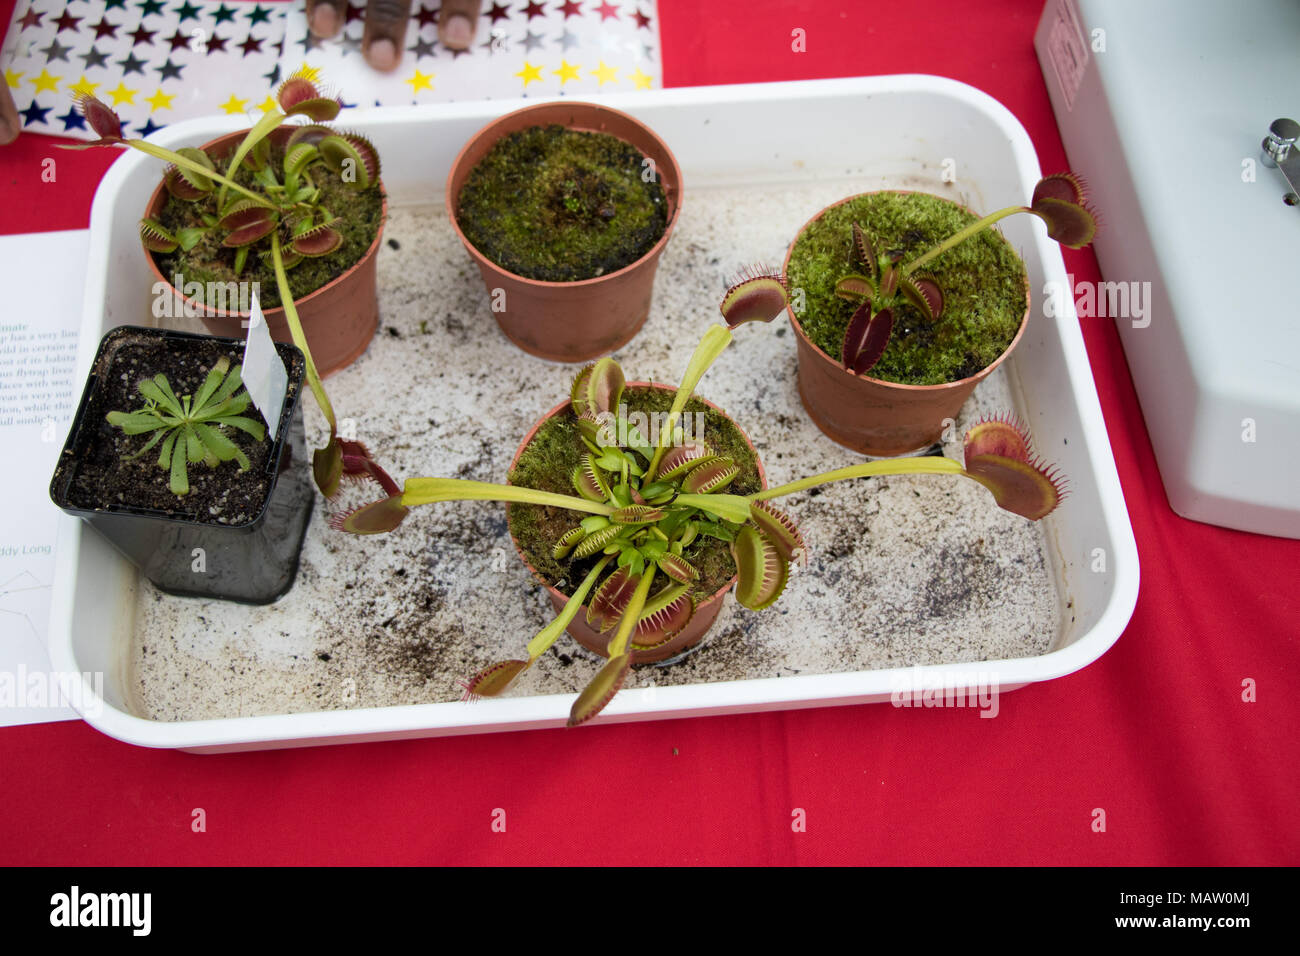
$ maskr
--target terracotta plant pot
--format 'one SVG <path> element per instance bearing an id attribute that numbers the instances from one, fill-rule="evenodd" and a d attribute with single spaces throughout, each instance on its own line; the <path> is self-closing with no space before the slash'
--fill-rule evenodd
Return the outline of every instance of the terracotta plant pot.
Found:
<path id="1" fill-rule="evenodd" d="M 451 167 L 446 190 L 446 205 L 453 228 L 478 266 L 490 297 L 495 289 L 504 289 L 504 310 L 492 312 L 504 335 L 525 351 L 541 358 L 570 363 L 582 362 L 612 352 L 632 339 L 648 317 L 658 260 L 676 224 L 681 205 L 682 175 L 674 154 L 662 140 L 646 126 L 623 112 L 594 104 L 564 101 L 527 107 L 505 115 L 488 124 L 465 144 Z M 623 140 L 653 161 L 669 207 L 664 233 L 646 254 L 627 267 L 595 278 L 570 282 L 554 282 L 530 279 L 505 270 L 482 254 L 464 235 L 457 220 L 458 197 L 471 171 L 502 137 L 532 126 L 557 124 L 576 130 L 606 133 Z"/>
<path id="2" fill-rule="evenodd" d="M 699 605 L 685 628 L 665 643 L 642 649 L 633 643 L 633 665 L 661 661 L 679 654 L 701 641 L 716 620 L 727 594 L 736 581 L 734 575 L 727 583 Z M 603 633 L 587 625 L 585 607 L 566 628 L 567 633 L 587 649 L 605 657 L 607 645 L 617 631 L 613 628 Z M 540 428 L 548 421 L 571 406 L 566 399 L 535 423 L 523 439 L 512 460 L 511 471 Z M 557 616 L 571 599 L 553 586 L 546 584 L 548 594 Z M 753 453 L 761 486 L 767 488 L 766 476 L 761 462 L 748 437 L 737 425 L 737 429 Z M 512 540 L 521 558 L 537 580 L 544 583 L 544 576 L 534 568 L 512 533 Z M 649 387 L 675 393 L 677 388 L 646 382 L 628 382 L 627 389 Z M 707 400 L 701 399 L 708 407 L 725 415 L 722 409 Z"/>
<path id="3" fill-rule="evenodd" d="M 1029 314 L 1029 292 L 1026 280 L 1026 307 L 1019 327 L 1009 346 L 996 360 L 974 375 L 954 382 L 922 386 L 893 383 L 863 375 L 855 375 L 813 343 L 802 328 L 792 306 L 786 310 L 796 336 L 798 360 L 798 384 L 801 401 L 816 425 L 831 439 L 860 453 L 880 457 L 899 455 L 925 448 L 938 441 L 943 431 L 945 419 L 954 419 L 977 385 L 986 378 L 1010 355 L 1024 334 Z M 852 196 L 824 208 L 801 228 L 786 253 L 782 272 L 787 275 L 793 250 L 801 235 L 828 210 L 858 198 Z"/>
<path id="4" fill-rule="evenodd" d="M 294 301 L 298 315 L 320 375 L 326 376 L 347 367 L 364 353 L 374 336 L 378 323 L 376 264 L 388 203 L 385 194 L 375 238 L 361 259 L 341 275 L 315 291 Z M 176 301 L 198 314 L 207 330 L 215 335 L 232 338 L 245 338 L 248 313 L 206 307 L 187 298 L 172 285 L 172 276 L 164 276 L 150 251 L 146 249 L 146 260 L 156 280 L 172 288 Z M 292 337 L 281 306 L 263 312 L 273 339 L 277 342 L 292 343 Z M 226 135 L 203 145 L 202 149 L 230 155 L 245 135 L 244 131 Z M 146 207 L 145 217 L 157 217 L 169 196 L 161 181 Z"/>

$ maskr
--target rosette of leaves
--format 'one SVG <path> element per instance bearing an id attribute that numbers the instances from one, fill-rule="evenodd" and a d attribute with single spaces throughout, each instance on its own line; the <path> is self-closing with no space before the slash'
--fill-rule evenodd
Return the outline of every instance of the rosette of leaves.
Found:
<path id="1" fill-rule="evenodd" d="M 1033 520 L 1047 516 L 1062 499 L 1061 480 L 1033 456 L 1025 430 L 1012 419 L 984 420 L 966 435 L 964 465 L 948 458 L 910 458 L 857 464 L 743 496 L 727 492 L 736 464 L 698 443 L 684 441 L 675 426 L 701 377 L 732 340 L 732 331 L 717 325 L 708 328 L 696 349 L 655 444 L 645 439 L 616 412 L 626 379 L 617 363 L 607 357 L 582 369 L 573 382 L 570 399 L 587 451 L 571 478 L 574 496 L 515 486 L 445 478 L 411 478 L 401 487 L 379 481 L 388 496 L 333 518 L 335 528 L 357 534 L 385 533 L 399 526 L 413 506 L 456 500 L 489 500 L 553 506 L 575 511 L 575 524 L 554 543 L 554 553 L 597 559 L 556 619 L 528 642 L 526 658 L 505 659 L 475 674 L 465 685 L 470 696 L 499 696 L 555 642 L 585 605 L 589 625 L 612 634 L 607 650 L 609 660 L 573 703 L 568 726 L 580 725 L 599 713 L 623 685 L 632 664 L 632 644 L 645 645 L 668 639 L 685 627 L 694 611 L 689 589 L 697 574 L 688 550 L 700 534 L 728 541 L 737 570 L 736 597 L 741 606 L 758 611 L 775 604 L 787 584 L 791 562 L 802 559 L 807 551 L 794 518 L 772 505 L 773 499 L 835 481 L 886 474 L 944 474 L 966 476 L 990 489 L 998 506 Z"/>
<path id="2" fill-rule="evenodd" d="M 161 443 L 157 465 L 170 472 L 169 487 L 173 494 L 181 496 L 189 493 L 188 465 L 201 462 L 213 469 L 224 461 L 235 461 L 241 473 L 250 467 L 249 458 L 223 429 L 232 428 L 244 432 L 260 443 L 265 437 L 265 428 L 261 422 L 243 415 L 252 400 L 246 391 L 241 391 L 241 365 L 232 367 L 229 358 L 222 356 L 210 371 L 199 390 L 192 395 L 176 396 L 166 376 L 159 374 L 138 384 L 138 390 L 145 401 L 143 408 L 130 412 L 114 411 L 107 413 L 107 421 L 128 435 L 150 434 L 148 441 L 126 460 L 140 457 Z"/>
<path id="3" fill-rule="evenodd" d="M 182 201 L 214 200 L 215 211 L 202 214 L 202 224 L 170 232 L 154 219 L 142 219 L 139 232 L 146 247 L 160 253 L 190 249 L 207 233 L 220 235 L 225 246 L 235 249 L 235 272 L 241 272 L 251 254 L 263 255 L 270 262 L 294 344 L 304 353 L 308 383 L 331 429 L 328 443 L 313 454 L 313 470 L 317 485 L 326 497 L 336 497 L 342 479 L 363 477 L 393 484 L 363 444 L 339 438 L 336 418 L 314 362 L 289 289 L 287 272 L 304 259 L 329 255 L 339 247 L 338 218 L 322 205 L 315 177 L 323 167 L 335 172 L 344 183 L 360 191 L 380 181 L 380 158 L 372 143 L 357 133 L 335 131 L 325 124 L 337 117 L 342 102 L 301 71 L 282 82 L 275 93 L 275 103 L 245 135 L 222 169 L 206 152 L 196 148 L 168 149 L 142 139 L 124 139 L 120 117 L 92 94 L 77 92 L 75 105 L 98 136 L 94 142 L 64 146 L 73 149 L 101 146 L 127 146 L 169 163 L 163 178 L 169 194 Z M 296 116 L 308 120 L 287 134 L 282 163 L 271 164 L 271 135 Z M 236 174 L 244 167 L 255 172 L 249 187 L 235 181 Z"/>
<path id="4" fill-rule="evenodd" d="M 1069 172 L 1047 175 L 1037 183 L 1028 206 L 1010 206 L 983 217 L 904 265 L 896 253 L 878 251 L 867 230 L 857 222 L 853 226 L 853 265 L 857 270 L 838 280 L 835 294 L 858 305 L 848 324 L 841 348 L 841 360 L 847 370 L 859 375 L 867 373 L 883 356 L 893 331 L 896 311 L 902 305 L 911 306 L 927 323 L 941 319 L 945 296 L 939 282 L 921 268 L 950 248 L 1012 214 L 1031 213 L 1045 222 L 1049 237 L 1072 249 L 1082 248 L 1091 242 L 1097 230 L 1097 216 L 1087 203 L 1083 179 Z M 769 269 L 754 266 L 737 276 L 723 299 L 721 310 L 731 328 L 748 321 L 770 321 L 788 305 L 787 278 Z"/>

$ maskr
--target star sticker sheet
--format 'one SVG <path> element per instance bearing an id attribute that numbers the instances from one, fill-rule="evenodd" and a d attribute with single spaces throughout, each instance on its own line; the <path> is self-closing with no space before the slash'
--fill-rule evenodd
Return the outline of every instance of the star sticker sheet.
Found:
<path id="1" fill-rule="evenodd" d="M 465 51 L 447 50 L 437 40 L 438 3 L 414 1 L 401 64 L 389 75 L 372 71 L 361 56 L 365 0 L 348 6 L 345 30 L 331 41 L 310 36 L 302 2 L 196 2 L 192 0 L 19 0 L 0 55 L 6 80 L 26 130 L 84 139 L 94 138 L 73 106 L 73 93 L 87 91 L 112 106 L 122 118 L 127 136 L 145 136 L 175 121 L 215 113 L 256 115 L 273 106 L 273 89 L 285 77 L 302 68 L 321 80 L 350 107 L 548 95 L 586 96 L 600 91 L 651 89 L 661 85 L 657 10 L 653 0 L 557 0 L 483 4 L 473 47 Z"/>

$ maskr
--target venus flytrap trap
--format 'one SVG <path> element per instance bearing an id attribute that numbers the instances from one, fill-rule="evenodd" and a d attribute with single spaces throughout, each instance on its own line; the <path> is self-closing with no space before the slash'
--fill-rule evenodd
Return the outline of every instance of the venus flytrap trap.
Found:
<path id="1" fill-rule="evenodd" d="M 732 560 L 739 604 L 754 611 L 768 608 L 779 599 L 788 581 L 791 563 L 807 554 L 796 520 L 772 504 L 773 499 L 836 481 L 890 474 L 939 474 L 965 476 L 990 489 L 998 506 L 1036 521 L 1052 512 L 1062 498 L 1061 480 L 1032 455 L 1025 430 L 1010 419 L 984 420 L 966 434 L 964 464 L 945 458 L 911 458 L 854 465 L 745 495 L 728 491 L 739 470 L 737 461 L 696 440 L 687 441 L 677 425 L 701 378 L 732 340 L 731 330 L 715 324 L 705 332 L 676 391 L 658 441 L 653 443 L 627 421 L 621 401 L 627 382 L 616 361 L 606 357 L 582 369 L 574 379 L 569 402 L 584 451 L 568 479 L 574 494 L 560 494 L 521 486 L 442 478 L 411 478 L 400 490 L 391 482 L 378 481 L 388 496 L 333 518 L 335 528 L 357 534 L 383 533 L 398 527 L 413 506 L 456 500 L 487 500 L 553 507 L 574 513 L 571 523 L 550 542 L 554 558 L 568 560 L 570 579 L 578 583 L 557 617 L 527 643 L 527 657 L 498 661 L 464 683 L 468 697 L 499 696 L 541 657 L 586 607 L 586 624 L 609 637 L 606 663 L 573 703 L 568 723 L 574 727 L 599 714 L 625 683 L 636 649 L 654 647 L 684 630 L 698 607 L 691 588 L 700 578 L 701 546 L 710 541 L 723 541 Z M 723 313 L 758 313 L 786 294 L 779 280 L 754 270 L 752 288 L 724 299 Z"/>
<path id="2" fill-rule="evenodd" d="M 222 429 L 231 428 L 244 432 L 260 443 L 266 436 L 262 423 L 242 415 L 252 400 L 246 390 L 236 393 L 241 386 L 240 366 L 231 367 L 229 359 L 223 356 L 210 371 L 200 389 L 193 395 L 176 396 L 166 377 L 160 374 L 139 383 L 138 389 L 146 402 L 144 407 L 132 412 L 113 411 L 106 414 L 107 421 L 128 435 L 152 434 L 148 441 L 127 460 L 140 457 L 162 441 L 157 466 L 169 472 L 169 487 L 174 495 L 183 496 L 190 492 L 187 465 L 202 462 L 211 469 L 226 461 L 235 461 L 242 473 L 251 466 L 248 457 Z"/>
<path id="3" fill-rule="evenodd" d="M 303 331 L 290 286 L 290 272 L 307 261 L 329 256 L 340 248 L 342 219 L 325 206 L 321 179 L 326 170 L 348 189 L 363 192 L 379 182 L 380 159 L 372 143 L 360 134 L 336 131 L 324 124 L 336 118 L 342 103 L 301 72 L 286 79 L 277 89 L 274 106 L 247 133 L 220 170 L 220 160 L 197 148 L 168 149 L 142 139 L 124 139 L 120 117 L 102 101 L 84 91 L 76 94 L 76 107 L 100 138 L 89 143 L 64 146 L 73 150 L 95 146 L 126 146 L 169 163 L 163 182 L 173 200 L 193 204 L 197 225 L 171 229 L 155 218 L 143 218 L 139 227 L 143 243 L 150 252 L 164 254 L 192 250 L 202 242 L 214 240 L 233 257 L 233 274 L 243 275 L 254 255 L 274 274 L 277 294 L 293 341 L 305 356 L 307 381 L 331 430 L 327 444 L 313 454 L 313 473 L 319 489 L 327 498 L 337 497 L 342 479 L 364 477 L 393 484 L 362 443 L 340 437 L 337 421 Z M 287 127 L 286 122 L 293 116 L 306 116 L 307 124 Z M 279 162 L 272 162 L 275 138 L 282 154 Z M 236 181 L 242 171 L 253 175 L 247 184 Z"/>

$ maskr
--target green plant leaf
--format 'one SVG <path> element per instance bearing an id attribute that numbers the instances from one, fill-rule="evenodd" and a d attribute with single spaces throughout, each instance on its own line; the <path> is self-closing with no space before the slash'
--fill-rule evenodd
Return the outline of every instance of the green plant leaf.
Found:
<path id="1" fill-rule="evenodd" d="M 107 413 L 106 418 L 109 423 L 115 427 L 121 428 L 127 435 L 135 435 L 164 428 L 168 425 L 154 413 L 144 411 L 128 412 L 115 411 Z"/>
<path id="2" fill-rule="evenodd" d="M 703 375 L 734 338 L 731 331 L 719 325 L 710 325 L 702 337 L 693 354 L 681 383 L 676 393 L 668 415 L 660 431 L 659 446 L 656 450 L 646 474 L 651 481 L 658 476 L 659 463 L 666 450 L 673 428 L 677 423 L 686 405 Z"/>
<path id="3" fill-rule="evenodd" d="M 140 221 L 139 226 L 139 232 L 143 245 L 151 251 L 162 254 L 173 252 L 179 244 L 177 237 L 152 218 L 147 218 Z"/>
<path id="4" fill-rule="evenodd" d="M 522 487 L 459 479 L 423 477 L 406 479 L 402 499 L 403 504 L 409 506 L 457 500 L 489 500 L 547 505 L 600 515 L 608 515 L 614 511 L 612 506 L 586 500 L 578 497 L 540 491 Z"/>
<path id="5" fill-rule="evenodd" d="M 251 463 L 242 450 L 216 428 L 205 424 L 196 424 L 194 428 L 206 448 L 220 461 L 226 461 L 233 460 L 237 462 L 240 471 L 247 471 Z"/>
<path id="6" fill-rule="evenodd" d="M 621 526 L 612 524 L 591 533 L 578 544 L 573 553 L 574 558 L 579 559 L 589 557 L 603 550 L 618 538 L 625 528 Z"/>
<path id="7" fill-rule="evenodd" d="M 788 578 L 788 564 L 771 540 L 752 525 L 741 526 L 732 545 L 732 552 L 738 571 L 736 598 L 741 605 L 752 610 L 762 610 L 772 605 L 780 596 Z"/>
<path id="8" fill-rule="evenodd" d="M 214 180 L 191 168 L 178 165 L 177 170 L 179 175 L 194 189 L 205 193 L 211 191 L 215 186 Z M 191 147 L 183 147 L 176 150 L 176 154 L 209 171 L 215 172 L 215 168 L 210 157 L 200 149 Z"/>
<path id="9" fill-rule="evenodd" d="M 180 229 L 176 232 L 176 236 L 179 246 L 182 250 L 187 252 L 192 250 L 207 233 L 208 229 L 204 227 L 185 227 Z"/>
<path id="10" fill-rule="evenodd" d="M 188 480 L 186 461 L 187 456 L 180 447 L 173 447 L 170 452 L 170 470 L 169 487 L 173 494 L 180 496 L 186 495 L 190 491 Z M 173 433 L 170 439 L 177 440 L 177 433 Z"/>
<path id="11" fill-rule="evenodd" d="M 228 357 L 222 356 L 209 372 L 201 386 L 194 396 L 194 408 L 200 410 L 204 408 L 224 379 L 230 367 L 230 361 Z"/>
<path id="12" fill-rule="evenodd" d="M 586 537 L 586 533 L 581 526 L 576 526 L 560 536 L 553 548 L 553 558 L 558 561 L 566 557 L 581 540 Z"/>
<path id="13" fill-rule="evenodd" d="M 159 374 L 151 380 L 143 380 L 138 387 L 138 391 L 147 399 L 156 403 L 178 418 L 185 418 L 185 413 L 181 403 L 174 394 L 168 381 L 163 375 Z"/>
<path id="14" fill-rule="evenodd" d="M 265 439 L 265 426 L 260 422 L 244 416 L 219 416 L 209 420 L 214 424 L 219 424 L 235 428 L 244 432 L 259 442 Z"/>
<path id="15" fill-rule="evenodd" d="M 680 494 L 675 501 L 675 504 L 688 507 L 693 507 L 732 523 L 742 524 L 750 519 L 749 497 L 727 494 Z"/>
<path id="16" fill-rule="evenodd" d="M 617 693 L 625 681 L 631 666 L 631 653 L 620 653 L 609 661 L 584 689 L 572 706 L 567 726 L 575 727 L 591 719 L 602 711 Z"/>

